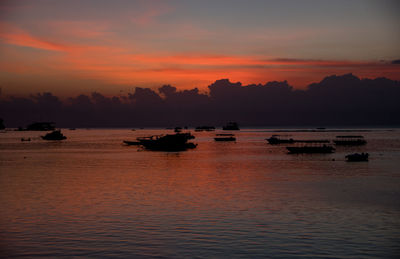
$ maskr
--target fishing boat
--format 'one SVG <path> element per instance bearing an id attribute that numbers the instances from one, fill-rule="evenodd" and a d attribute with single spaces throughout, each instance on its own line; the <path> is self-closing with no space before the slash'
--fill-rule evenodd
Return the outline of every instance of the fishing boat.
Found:
<path id="1" fill-rule="evenodd" d="M 346 136 L 337 136 L 335 140 L 332 141 L 337 145 L 364 145 L 367 143 L 363 136 L 348 135 Z"/>
<path id="2" fill-rule="evenodd" d="M 239 123 L 234 122 L 230 122 L 228 123 L 226 124 L 228 125 L 223 126 L 223 130 L 240 130 L 238 124 Z"/>
<path id="3" fill-rule="evenodd" d="M 273 145 L 277 144 L 290 143 L 295 143 L 295 140 L 291 138 L 288 137 L 291 135 L 272 135 L 271 137 L 266 139 L 267 140 L 269 144 Z"/>
<path id="4" fill-rule="evenodd" d="M 214 131 L 215 129 L 215 127 L 213 126 L 199 126 L 195 128 L 196 133 L 197 132 L 206 131 Z"/>
<path id="5" fill-rule="evenodd" d="M 62 140 L 66 139 L 66 136 L 63 135 L 60 130 L 55 130 L 51 132 L 46 134 L 45 136 L 42 136 L 41 135 L 42 139 L 47 140 Z"/>
<path id="6" fill-rule="evenodd" d="M 351 162 L 355 162 L 368 161 L 369 155 L 368 153 L 353 153 L 355 154 L 350 154 L 345 156 L 346 160 L 346 161 Z"/>
<path id="7" fill-rule="evenodd" d="M 216 141 L 236 141 L 235 135 L 233 134 L 216 134 L 216 137 L 213 139 Z"/>
<path id="8" fill-rule="evenodd" d="M 27 141 L 31 141 L 31 138 L 21 138 L 21 140 L 22 142 Z"/>
<path id="9" fill-rule="evenodd" d="M 333 153 L 336 149 L 331 145 L 329 140 L 299 140 L 295 142 L 298 143 L 304 143 L 296 146 L 290 146 L 286 147 L 290 154 L 311 153 Z"/>
<path id="10" fill-rule="evenodd" d="M 175 133 L 177 134 L 157 135 L 147 137 L 137 138 L 141 145 L 146 149 L 156 151 L 183 151 L 189 149 L 197 148 L 197 144 L 192 143 L 187 141 L 195 137 L 189 133 Z"/>

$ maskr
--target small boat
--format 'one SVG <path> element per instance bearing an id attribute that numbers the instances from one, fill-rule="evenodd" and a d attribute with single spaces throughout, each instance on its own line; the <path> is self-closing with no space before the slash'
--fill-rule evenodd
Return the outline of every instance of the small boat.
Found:
<path id="1" fill-rule="evenodd" d="M 235 135 L 233 134 L 216 134 L 216 137 L 213 139 L 216 141 L 236 141 Z"/>
<path id="2" fill-rule="evenodd" d="M 291 138 L 288 137 L 291 135 L 272 135 L 271 137 L 266 139 L 267 140 L 269 144 L 274 145 L 274 144 L 291 143 L 295 143 L 295 140 Z"/>
<path id="3" fill-rule="evenodd" d="M 157 136 L 157 135 L 153 136 L 138 138 L 137 139 L 144 148 L 149 150 L 158 151 L 183 151 L 189 149 L 197 148 L 197 144 L 191 143 L 187 140 L 196 138 L 190 133 L 177 133 L 173 134 L 161 135 Z"/>
<path id="4" fill-rule="evenodd" d="M 345 156 L 346 160 L 346 161 L 351 162 L 355 162 L 368 161 L 369 154 L 367 153 L 353 153 L 355 154 L 350 154 Z"/>
<path id="5" fill-rule="evenodd" d="M 123 143 L 127 145 L 140 145 L 140 141 L 129 141 L 123 140 Z"/>
<path id="6" fill-rule="evenodd" d="M 196 133 L 197 132 L 206 131 L 215 131 L 215 127 L 213 126 L 199 126 L 195 128 Z"/>
<path id="7" fill-rule="evenodd" d="M 337 145 L 364 145 L 367 143 L 363 136 L 348 135 L 346 136 L 337 136 L 335 140 L 332 141 Z"/>
<path id="8" fill-rule="evenodd" d="M 31 141 L 31 138 L 21 138 L 21 140 L 22 142 L 27 141 Z"/>
<path id="9" fill-rule="evenodd" d="M 225 130 L 240 130 L 238 124 L 235 122 L 229 122 L 225 127 L 224 125 L 222 129 Z"/>
<path id="10" fill-rule="evenodd" d="M 304 145 L 298 146 L 290 146 L 286 147 L 290 154 L 309 153 L 333 153 L 336 149 L 331 145 L 329 140 L 299 140 L 295 142 L 298 143 L 304 143 Z"/>
<path id="11" fill-rule="evenodd" d="M 69 128 L 69 130 L 76 130 L 76 128 Z"/>
<path id="12" fill-rule="evenodd" d="M 62 134 L 60 130 L 55 130 L 51 132 L 46 134 L 45 136 L 40 136 L 43 138 L 41 139 L 48 140 L 63 140 L 67 138 Z"/>

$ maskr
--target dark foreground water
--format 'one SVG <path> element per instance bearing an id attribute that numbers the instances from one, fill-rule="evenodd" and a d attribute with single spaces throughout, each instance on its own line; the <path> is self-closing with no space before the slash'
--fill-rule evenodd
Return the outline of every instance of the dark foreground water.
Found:
<path id="1" fill-rule="evenodd" d="M 167 132 L 163 130 L 78 130 L 74 131 L 64 130 L 67 140 L 60 142 L 46 142 L 40 139 L 41 132 L 14 132 L 0 133 L 0 256 L 99 257 L 168 257 L 178 258 L 253 257 L 388 258 L 400 256 L 400 131 L 375 130 L 370 132 L 352 133 L 364 135 L 369 143 L 363 147 L 349 148 L 339 147 L 335 154 L 289 155 L 283 146 L 269 146 L 264 139 L 273 133 L 260 130 L 243 130 L 237 133 L 237 143 L 213 142 L 214 133 L 195 133 L 198 149 L 177 153 L 142 151 L 136 147 L 121 145 L 123 139 L 134 139 L 138 136 Z M 344 161 L 344 155 L 358 151 L 370 152 L 370 162 L 350 163 Z M 293 138 L 333 138 L 344 133 L 298 133 L 291 133 Z M 20 137 L 32 137 L 32 142 L 21 142 Z"/>

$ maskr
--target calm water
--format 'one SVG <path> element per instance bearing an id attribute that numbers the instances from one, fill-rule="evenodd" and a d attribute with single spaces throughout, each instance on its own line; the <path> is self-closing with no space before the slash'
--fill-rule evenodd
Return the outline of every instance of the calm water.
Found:
<path id="1" fill-rule="evenodd" d="M 400 131 L 374 130 L 376 131 L 349 134 L 363 134 L 369 143 L 363 147 L 349 148 L 339 147 L 335 154 L 289 155 L 283 146 L 269 146 L 264 139 L 273 133 L 260 130 L 243 130 L 237 133 L 237 143 L 221 143 L 213 141 L 214 132 L 195 133 L 198 149 L 177 153 L 143 151 L 134 146 L 123 146 L 121 141 L 151 134 L 163 133 L 167 130 L 78 130 L 74 131 L 64 130 L 67 140 L 60 142 L 46 142 L 40 139 L 41 132 L 14 132 L 0 133 L 0 243 L 2 256 L 97 257 L 173 257 L 177 258 L 244 257 L 294 257 L 387 258 L 400 256 Z M 344 161 L 344 155 L 358 151 L 370 152 L 370 162 L 350 163 Z M 298 133 L 291 133 L 293 138 L 333 138 L 344 133 Z M 21 142 L 20 137 L 32 137 L 32 142 Z"/>

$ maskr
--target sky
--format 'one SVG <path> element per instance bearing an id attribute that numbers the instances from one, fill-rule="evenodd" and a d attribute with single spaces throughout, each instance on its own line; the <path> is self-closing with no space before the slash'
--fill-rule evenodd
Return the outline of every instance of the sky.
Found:
<path id="1" fill-rule="evenodd" d="M 203 92 L 215 80 L 225 78 L 245 84 L 254 84 L 286 80 L 296 88 L 300 89 L 329 75 L 352 73 L 364 78 L 385 77 L 400 81 L 400 40 L 400 2 L 380 0 L 294 1 L 238 1 L 234 0 L 192 1 L 106 1 L 102 0 L 68 1 L 35 0 L 30 1 L 0 0 L 0 85 L 2 95 L 21 95 L 47 91 L 60 95 L 68 96 L 96 91 L 106 94 L 130 93 L 137 86 L 156 89 L 165 84 L 170 84 L 180 89 L 190 89 L 197 87 Z"/>

